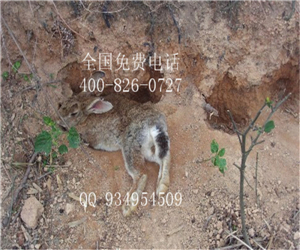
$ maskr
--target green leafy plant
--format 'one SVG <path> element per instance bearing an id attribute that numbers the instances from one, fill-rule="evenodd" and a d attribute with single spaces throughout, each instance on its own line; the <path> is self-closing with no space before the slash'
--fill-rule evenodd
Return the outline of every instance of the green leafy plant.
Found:
<path id="1" fill-rule="evenodd" d="M 7 80 L 9 76 L 9 73 L 10 72 L 6 71 L 2 73 L 2 76 L 3 80 Z"/>
<path id="2" fill-rule="evenodd" d="M 212 140 L 211 145 L 211 153 L 214 154 L 210 159 L 214 166 L 218 167 L 220 172 L 223 174 L 224 174 L 227 169 L 226 165 L 227 163 L 225 158 L 221 158 L 225 155 L 225 148 L 223 148 L 219 150 L 219 146 L 217 142 L 214 140 Z"/>
<path id="3" fill-rule="evenodd" d="M 13 65 L 12 68 L 15 73 L 17 73 L 19 68 L 21 67 L 21 62 L 20 61 L 16 61 Z"/>
<path id="4" fill-rule="evenodd" d="M 19 73 L 18 71 L 21 66 L 21 61 L 16 61 L 12 66 L 12 70 L 15 76 L 16 74 L 19 77 L 23 78 L 25 81 L 30 82 L 30 81 L 33 77 L 33 76 L 32 72 L 31 74 L 27 74 Z M 10 75 L 8 71 L 4 71 L 6 72 L 3 72 L 1 76 L 2 76 L 3 80 L 8 80 Z"/>
<path id="5" fill-rule="evenodd" d="M 225 170 L 227 170 L 227 166 L 226 168 L 227 163 L 225 158 L 221 158 L 225 155 L 225 148 L 223 148 L 219 150 L 219 144 L 214 140 L 213 139 L 210 146 L 211 152 L 214 155 L 208 159 L 201 161 L 203 162 L 207 161 L 211 161 L 214 166 L 217 167 L 218 167 L 219 171 L 223 174 L 225 173 Z"/>
<path id="6" fill-rule="evenodd" d="M 60 138 L 62 135 L 66 135 L 69 143 L 69 147 L 72 148 L 77 148 L 80 144 L 80 137 L 77 131 L 74 127 L 71 127 L 69 131 L 64 133 L 50 117 L 44 116 L 46 117 L 43 117 L 44 124 L 48 126 L 51 129 L 48 131 L 43 130 L 40 134 L 38 134 L 35 140 L 34 149 L 35 147 L 35 152 L 46 153 L 44 154 L 48 155 L 52 152 L 52 158 L 57 157 L 57 150 L 60 155 L 64 154 L 68 152 L 68 147 L 64 144 L 59 145 Z"/>

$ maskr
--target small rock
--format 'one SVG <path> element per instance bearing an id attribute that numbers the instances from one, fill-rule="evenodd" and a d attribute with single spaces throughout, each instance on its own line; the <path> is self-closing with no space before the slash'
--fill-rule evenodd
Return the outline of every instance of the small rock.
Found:
<path id="1" fill-rule="evenodd" d="M 216 227 L 218 230 L 222 229 L 222 221 L 218 221 L 216 225 Z"/>
<path id="2" fill-rule="evenodd" d="M 187 179 L 188 175 L 188 172 L 186 170 L 185 172 L 185 176 Z"/>
<path id="3" fill-rule="evenodd" d="M 208 214 L 210 215 L 214 214 L 214 207 L 212 207 L 208 209 Z"/>
<path id="4" fill-rule="evenodd" d="M 65 209 L 67 215 L 73 211 L 74 211 L 75 207 L 75 205 L 70 203 L 67 203 Z"/>
<path id="5" fill-rule="evenodd" d="M 195 194 L 198 194 L 198 189 L 194 189 L 191 191 Z"/>
<path id="6" fill-rule="evenodd" d="M 217 247 L 220 247 L 218 248 L 225 246 L 225 241 L 222 239 L 218 242 Z"/>
<path id="7" fill-rule="evenodd" d="M 41 203 L 33 196 L 32 196 L 26 200 L 21 212 L 21 219 L 25 222 L 26 226 L 33 229 L 37 227 L 39 217 L 41 216 L 44 210 L 44 209 Z"/>
<path id="8" fill-rule="evenodd" d="M 71 166 L 72 164 L 72 162 L 70 161 L 68 161 L 64 164 L 67 166 Z"/>
<path id="9" fill-rule="evenodd" d="M 255 236 L 255 232 L 253 228 L 250 228 L 248 231 L 249 236 L 253 238 Z"/>
<path id="10" fill-rule="evenodd" d="M 294 240 L 298 240 L 300 237 L 300 232 L 299 231 L 295 233 L 294 234 L 294 238 L 293 236 Z"/>

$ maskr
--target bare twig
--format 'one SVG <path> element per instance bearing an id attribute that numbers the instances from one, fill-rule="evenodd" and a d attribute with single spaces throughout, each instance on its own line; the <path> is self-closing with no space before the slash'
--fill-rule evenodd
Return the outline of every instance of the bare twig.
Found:
<path id="1" fill-rule="evenodd" d="M 128 7 L 129 3 L 128 1 L 127 3 L 123 8 L 113 11 L 99 11 L 95 10 L 91 11 L 88 7 L 87 9 L 82 3 L 83 8 L 90 13 L 94 13 L 109 14 L 118 13 L 124 10 Z"/>
<path id="2" fill-rule="evenodd" d="M 232 164 L 240 170 L 241 169 L 240 166 L 239 166 L 235 163 Z"/>
<path id="3" fill-rule="evenodd" d="M 272 235 L 268 243 L 267 248 L 268 249 L 272 249 L 272 245 L 274 237 L 274 235 Z"/>
<path id="4" fill-rule="evenodd" d="M 252 239 L 255 244 L 257 244 L 257 246 L 258 246 L 263 250 L 267 250 L 265 248 L 260 245 L 257 241 L 254 240 L 256 239 Z"/>
<path id="5" fill-rule="evenodd" d="M 12 183 L 12 180 L 10 174 L 9 174 L 5 164 L 2 165 L 5 172 L 11 183 Z"/>
<path id="6" fill-rule="evenodd" d="M 292 3 L 292 9 L 289 15 L 284 17 L 285 22 L 286 21 L 289 21 L 293 15 L 295 11 L 295 8 L 296 0 L 293 0 Z"/>
<path id="7" fill-rule="evenodd" d="M 208 226 L 209 222 L 214 215 L 215 214 L 213 214 L 209 216 L 204 225 L 204 230 L 206 230 Z"/>
<path id="8" fill-rule="evenodd" d="M 147 1 L 142 1 L 144 5 L 146 5 L 150 10 L 151 11 L 147 13 L 150 13 L 157 12 L 158 9 L 166 3 L 161 3 L 155 6 L 154 7 L 147 3 Z"/>
<path id="9" fill-rule="evenodd" d="M 6 57 L 11 67 L 12 69 L 13 67 L 13 65 L 10 59 L 7 48 L 6 47 L 5 39 L 4 37 L 4 33 L 3 33 L 1 28 L 2 41 L 2 45 L 4 49 L 3 51 L 5 51 L 6 55 Z"/>
<path id="10" fill-rule="evenodd" d="M 7 199 L 7 198 L 12 191 L 14 189 L 15 185 L 16 176 L 14 176 L 11 187 L 10 186 L 9 191 L 8 189 L 4 195 L 3 194 L 2 203 Z"/>
<path id="11" fill-rule="evenodd" d="M 178 42 L 180 45 L 181 41 L 181 31 L 178 23 L 175 17 L 173 9 L 171 8 L 169 4 L 167 5 L 168 7 L 170 12 L 175 26 L 176 26 L 178 34 Z"/>
<path id="12" fill-rule="evenodd" d="M 230 111 L 231 110 L 227 110 L 227 111 L 229 115 L 234 128 L 234 131 L 237 135 L 241 146 L 242 143 L 241 138 L 241 136 L 240 138 L 241 134 L 239 130 L 238 131 L 236 124 Z"/>
<path id="13" fill-rule="evenodd" d="M 51 174 L 53 174 L 53 172 L 49 172 L 45 173 L 46 174 L 39 176 L 41 177 L 39 177 L 34 180 L 38 180 L 43 178 Z"/>
<path id="14" fill-rule="evenodd" d="M 242 245 L 246 246 L 248 249 L 253 250 L 251 247 L 252 246 L 250 246 L 243 241 L 233 234 L 233 233 L 237 232 L 236 231 L 230 234 L 225 238 L 228 238 L 230 236 L 234 238 L 239 241 Z"/>
<path id="15" fill-rule="evenodd" d="M 31 170 L 31 166 L 37 155 L 37 152 L 35 152 L 32 156 L 28 164 L 28 166 L 24 176 L 18 188 L 15 190 L 14 195 L 12 200 L 12 204 L 14 204 L 16 201 L 18 197 L 19 192 L 23 189 L 24 185 L 26 182 L 28 177 Z"/>
<path id="16" fill-rule="evenodd" d="M 34 15 L 34 14 L 31 4 L 31 0 L 28 0 L 29 6 L 33 15 Z"/>
<path id="17" fill-rule="evenodd" d="M 249 187 L 253 190 L 255 189 L 250 185 L 250 184 L 247 178 L 246 177 L 245 175 L 245 179 Z"/>

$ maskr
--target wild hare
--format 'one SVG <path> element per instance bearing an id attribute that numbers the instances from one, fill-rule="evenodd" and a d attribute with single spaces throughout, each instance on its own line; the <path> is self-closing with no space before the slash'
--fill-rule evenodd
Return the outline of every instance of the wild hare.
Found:
<path id="1" fill-rule="evenodd" d="M 133 180 L 133 184 L 129 192 L 129 197 L 132 197 L 131 193 L 136 192 L 140 198 L 147 181 L 147 175 L 139 172 L 136 167 L 142 165 L 145 159 L 159 164 L 159 172 L 157 181 L 156 192 L 157 196 L 163 195 L 168 190 L 169 184 L 170 145 L 165 116 L 151 105 L 138 103 L 115 94 L 106 96 L 104 98 L 94 97 L 82 92 L 76 96 L 72 96 L 59 107 L 59 112 L 69 127 L 75 126 L 83 139 L 94 149 L 113 151 L 121 150 L 122 152 L 126 170 Z M 129 199 L 129 204 L 124 203 L 122 207 L 124 217 L 129 215 L 138 208 L 133 199 Z M 65 126 L 62 122 L 60 125 Z"/>

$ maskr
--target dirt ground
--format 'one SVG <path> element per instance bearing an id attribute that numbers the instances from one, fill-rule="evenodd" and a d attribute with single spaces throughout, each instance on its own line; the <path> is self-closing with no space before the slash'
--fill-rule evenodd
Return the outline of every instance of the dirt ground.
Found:
<path id="1" fill-rule="evenodd" d="M 242 2 L 150 2 L 146 1 L 124 2 L 90 2 L 86 1 L 50 2 L 1 2 L 1 249 L 47 249 L 156 248 L 246 249 L 235 237 L 242 238 L 239 208 L 239 170 L 233 166 L 241 161 L 240 147 L 226 110 L 231 111 L 239 129 L 244 130 L 268 96 L 276 103 L 290 92 L 291 96 L 273 116 L 276 128 L 270 133 L 262 135 L 263 143 L 254 148 L 247 161 L 245 192 L 246 221 L 251 244 L 254 249 L 262 247 L 270 249 L 299 249 L 300 232 L 299 225 L 299 3 L 254 1 Z M 141 87 L 138 93 L 131 91 L 125 96 L 142 103 L 151 102 L 166 115 L 171 149 L 170 194 L 182 194 L 182 203 L 178 206 L 155 206 L 150 204 L 150 196 L 155 190 L 158 166 L 149 162 L 139 168 L 149 176 L 146 190 L 149 203 L 145 206 L 139 206 L 137 212 L 124 219 L 120 205 L 107 206 L 106 194 L 120 192 L 122 199 L 131 186 L 132 181 L 125 169 L 121 152 L 96 151 L 84 145 L 65 154 L 47 165 L 34 159 L 29 176 L 14 203 L 12 198 L 24 175 L 29 161 L 33 154 L 35 137 L 45 128 L 42 117 L 46 115 L 57 121 L 58 103 L 74 93 L 81 92 L 80 83 L 93 72 L 85 70 L 84 59 L 88 52 L 97 61 L 100 53 L 112 53 L 112 70 L 105 70 L 104 82 L 111 83 L 117 78 L 137 78 L 140 84 L 148 83 L 150 78 L 182 79 L 179 92 L 175 85 L 169 93 L 168 83 L 152 92 L 148 86 Z M 145 70 L 118 70 L 117 58 L 120 53 L 130 59 L 139 52 L 146 56 L 161 56 L 163 70 L 157 71 L 146 63 Z M 25 200 L 34 195 L 45 208 L 35 229 L 28 228 L 20 217 Z M 214 139 L 226 150 L 227 169 L 223 175 L 207 160 L 210 156 L 210 143 Z M 88 206 L 85 210 L 77 199 L 82 192 L 96 194 L 96 207 Z M 172 71 L 166 67 L 168 56 L 178 53 L 178 68 Z M 258 201 L 255 194 L 255 169 L 257 151 L 259 154 L 257 180 Z M 203 108 L 208 104 L 218 112 L 218 116 L 211 115 Z M 112 86 L 104 89 L 104 95 L 115 91 Z M 21 67 L 15 72 L 12 66 L 21 61 Z M 265 110 L 261 117 L 266 118 L 269 111 Z M 42 155 L 42 161 L 48 158 Z"/>

